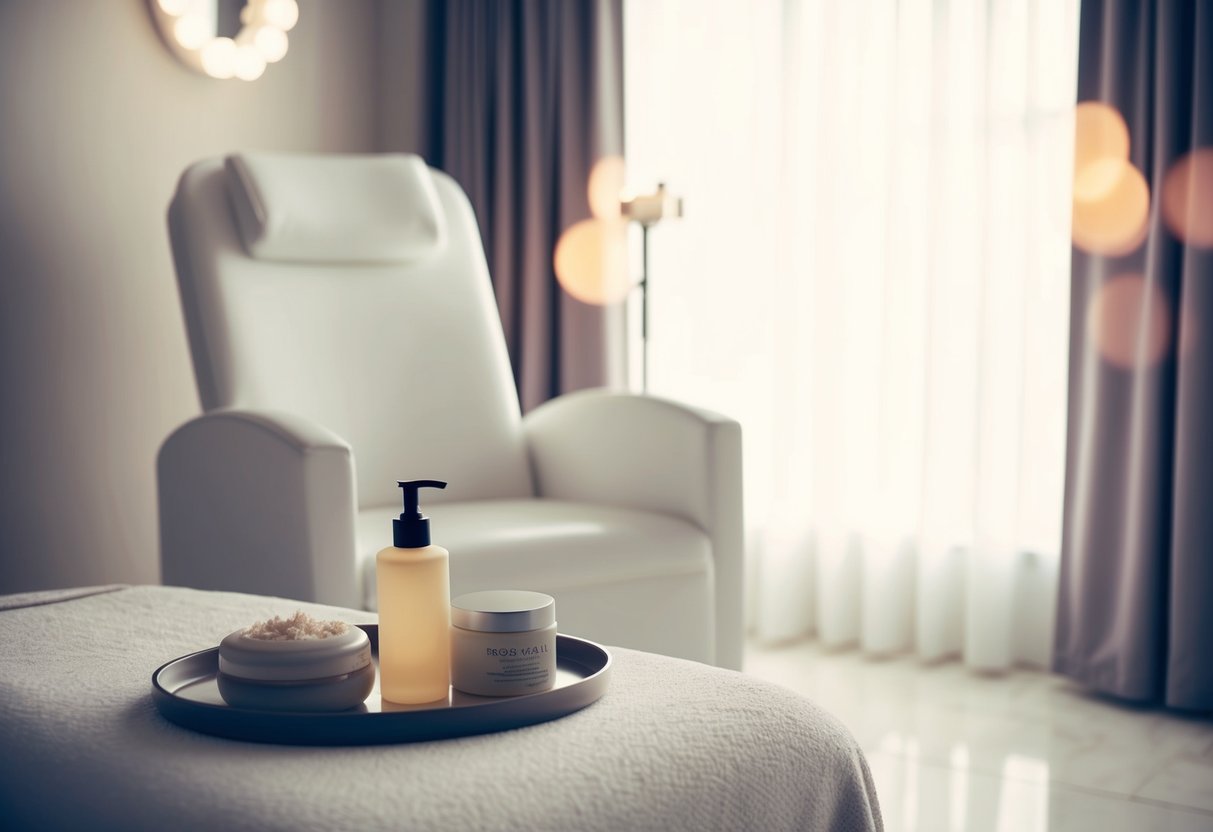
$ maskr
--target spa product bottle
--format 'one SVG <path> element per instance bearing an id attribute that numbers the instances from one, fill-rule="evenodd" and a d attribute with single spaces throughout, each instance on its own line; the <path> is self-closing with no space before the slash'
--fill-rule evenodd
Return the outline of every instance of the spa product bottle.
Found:
<path id="1" fill-rule="evenodd" d="M 393 545 L 378 552 L 376 567 L 379 627 L 380 691 L 383 699 L 400 704 L 421 704 L 446 698 L 449 692 L 450 666 L 449 631 L 450 627 L 449 555 L 447 549 L 431 544 L 429 521 L 419 510 L 418 490 L 423 487 L 446 488 L 446 482 L 420 480 L 398 482 L 404 493 L 404 512 L 393 523 Z"/>

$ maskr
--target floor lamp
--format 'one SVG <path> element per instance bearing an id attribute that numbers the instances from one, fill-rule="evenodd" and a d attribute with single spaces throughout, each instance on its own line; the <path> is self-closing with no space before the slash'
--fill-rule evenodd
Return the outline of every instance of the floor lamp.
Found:
<path id="1" fill-rule="evenodd" d="M 648 392 L 648 350 L 649 328 L 648 297 L 649 263 L 649 233 L 653 226 L 667 218 L 677 218 L 682 216 L 682 199 L 670 196 L 664 183 L 659 183 L 654 194 L 637 196 L 621 202 L 622 216 L 640 225 L 642 238 L 641 279 L 638 284 L 641 300 L 642 374 L 642 392 Z"/>
<path id="2" fill-rule="evenodd" d="M 639 287 L 641 295 L 642 390 L 647 393 L 649 324 L 648 301 L 649 269 L 649 235 L 651 228 L 664 219 L 682 217 L 682 200 L 669 194 L 664 184 L 659 184 L 654 193 L 629 197 L 613 203 L 609 214 L 575 223 L 562 234 L 555 247 L 554 264 L 557 279 L 566 292 L 584 303 L 603 306 L 625 301 L 635 287 Z M 627 230 L 632 222 L 640 225 L 642 236 L 641 280 L 635 282 L 628 260 Z"/>

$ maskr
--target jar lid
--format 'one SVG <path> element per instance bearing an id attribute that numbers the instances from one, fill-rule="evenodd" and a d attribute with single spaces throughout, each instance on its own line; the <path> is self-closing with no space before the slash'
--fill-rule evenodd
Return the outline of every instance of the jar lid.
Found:
<path id="1" fill-rule="evenodd" d="M 453 625 L 462 629 L 485 632 L 520 632 L 545 628 L 555 623 L 554 597 L 542 593 L 513 590 L 493 590 L 464 594 L 452 600 L 451 619 Z"/>
<path id="2" fill-rule="evenodd" d="M 371 663 L 371 647 L 367 633 L 351 624 L 345 633 L 318 639 L 274 640 L 251 638 L 241 629 L 224 638 L 219 647 L 218 671 L 231 676 L 260 681 L 295 681 L 339 676 L 357 671 Z"/>

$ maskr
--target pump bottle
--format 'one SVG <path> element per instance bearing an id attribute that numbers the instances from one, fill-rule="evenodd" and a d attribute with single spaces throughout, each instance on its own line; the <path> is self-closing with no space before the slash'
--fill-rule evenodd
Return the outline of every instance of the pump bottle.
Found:
<path id="1" fill-rule="evenodd" d="M 403 490 L 404 511 L 393 523 L 393 546 L 380 550 L 376 559 L 379 629 L 380 691 L 383 699 L 400 704 L 417 704 L 431 702 L 448 697 L 450 678 L 449 630 L 450 624 L 449 555 L 445 548 L 431 544 L 429 518 L 420 513 L 418 491 L 422 487 L 446 488 L 445 481 L 418 480 L 397 482 Z"/>

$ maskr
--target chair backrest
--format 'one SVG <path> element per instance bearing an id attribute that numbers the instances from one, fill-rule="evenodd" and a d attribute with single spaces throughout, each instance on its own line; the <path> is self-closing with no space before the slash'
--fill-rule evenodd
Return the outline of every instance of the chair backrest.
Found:
<path id="1" fill-rule="evenodd" d="M 449 176 L 429 169 L 416 156 L 338 156 L 251 154 L 199 162 L 184 172 L 169 211 L 169 228 L 197 383 L 204 410 L 228 407 L 292 412 L 313 420 L 341 436 L 353 446 L 360 508 L 398 503 L 397 479 L 440 478 L 451 482 L 447 491 L 427 493 L 427 501 L 533 496 L 534 489 L 521 430 L 519 405 L 478 229 L 467 197 Z"/>

